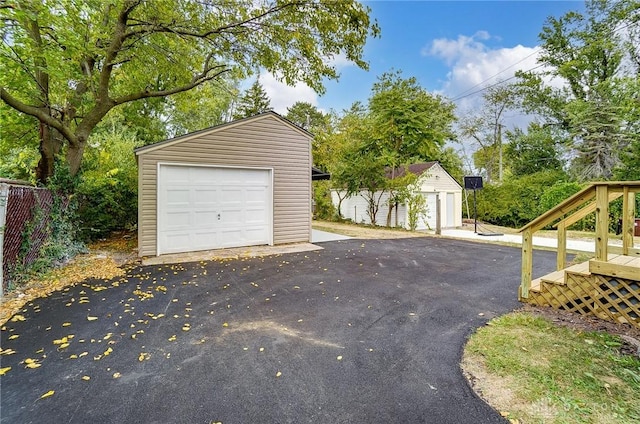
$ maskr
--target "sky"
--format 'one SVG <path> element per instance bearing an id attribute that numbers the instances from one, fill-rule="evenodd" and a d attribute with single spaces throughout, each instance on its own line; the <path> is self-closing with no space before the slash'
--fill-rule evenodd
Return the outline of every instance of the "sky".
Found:
<path id="1" fill-rule="evenodd" d="M 326 93 L 320 96 L 304 84 L 288 87 L 278 82 L 271 74 L 261 74 L 260 81 L 271 100 L 271 104 L 276 112 L 286 114 L 287 108 L 297 101 L 309 102 L 324 111 L 348 109 L 356 100 L 366 103 L 372 86 L 379 76 L 390 70 L 401 70 L 404 77 L 415 77 L 423 88 L 455 100 L 458 111 L 472 111 L 479 106 L 484 86 L 512 77 L 518 69 L 527 70 L 536 66 L 538 36 L 548 16 L 559 17 L 571 10 L 584 11 L 584 1 L 506 1 L 444 1 L 425 0 L 421 1 L 364 1 L 381 28 L 381 38 L 370 38 L 366 44 L 364 56 L 371 69 L 365 71 L 346 61 L 338 61 L 338 68 L 341 75 L 339 81 L 325 81 Z"/>

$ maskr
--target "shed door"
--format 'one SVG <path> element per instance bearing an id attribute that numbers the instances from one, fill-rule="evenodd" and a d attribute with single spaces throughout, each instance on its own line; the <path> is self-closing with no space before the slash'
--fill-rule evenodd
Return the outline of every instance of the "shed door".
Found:
<path id="1" fill-rule="evenodd" d="M 185 252 L 230 247 L 271 244 L 272 222 L 271 215 L 272 207 L 271 170 L 168 165 L 159 165 L 158 188 L 158 254 Z"/>
<path id="2" fill-rule="evenodd" d="M 446 193 L 446 211 L 447 221 L 444 227 L 455 227 L 455 193 Z"/>

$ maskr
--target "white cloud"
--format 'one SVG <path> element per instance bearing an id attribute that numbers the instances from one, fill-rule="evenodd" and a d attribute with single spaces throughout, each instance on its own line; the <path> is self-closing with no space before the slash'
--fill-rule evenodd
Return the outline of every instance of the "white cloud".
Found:
<path id="1" fill-rule="evenodd" d="M 294 86 L 289 86 L 282 82 L 278 81 L 276 77 L 272 74 L 264 71 L 259 77 L 259 81 L 270 99 L 270 103 L 274 111 L 283 115 L 287 113 L 287 108 L 298 102 L 307 102 L 315 106 L 318 104 L 318 94 L 311 88 L 303 83 L 298 83 Z"/>
<path id="2" fill-rule="evenodd" d="M 442 85 L 441 92 L 453 99 L 479 90 L 488 85 L 512 78 L 517 70 L 529 70 L 536 66 L 538 48 L 519 45 L 513 47 L 492 49 L 482 42 L 493 38 L 485 31 L 480 31 L 470 37 L 461 35 L 455 40 L 447 39 L 436 39 L 428 46 L 423 49 L 423 54 L 433 56 L 441 59 L 451 67 L 446 79 Z"/>

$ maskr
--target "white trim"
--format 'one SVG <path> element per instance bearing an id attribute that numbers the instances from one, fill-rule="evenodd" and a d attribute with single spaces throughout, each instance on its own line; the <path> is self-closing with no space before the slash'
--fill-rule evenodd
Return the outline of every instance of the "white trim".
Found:
<path id="1" fill-rule="evenodd" d="M 160 247 L 160 226 L 159 222 L 160 200 L 160 170 L 162 166 L 193 167 L 199 167 L 223 169 L 239 169 L 268 171 L 270 176 L 270 187 L 268 193 L 268 201 L 271 206 L 268 210 L 269 214 L 268 245 L 273 246 L 274 242 L 274 175 L 274 168 L 270 167 L 260 167 L 225 165 L 216 165 L 182 162 L 164 162 L 158 161 L 156 172 L 156 209 L 155 213 L 156 221 L 156 257 L 162 254 Z"/>

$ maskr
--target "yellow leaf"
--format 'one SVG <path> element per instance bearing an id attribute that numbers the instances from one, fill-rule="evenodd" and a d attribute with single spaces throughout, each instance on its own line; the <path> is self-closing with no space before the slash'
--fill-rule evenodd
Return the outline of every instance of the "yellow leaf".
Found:
<path id="1" fill-rule="evenodd" d="M 337 360 L 340 361 L 344 358 L 340 355 L 338 357 L 337 355 Z"/>
<path id="2" fill-rule="evenodd" d="M 26 364 L 26 367 L 32 369 L 38 368 L 42 365 L 41 364 L 33 362 L 31 363 Z"/>
<path id="3" fill-rule="evenodd" d="M 8 348 L 7 349 L 1 350 L 0 351 L 0 355 L 7 355 L 14 354 L 15 352 L 15 350 Z"/>
<path id="4" fill-rule="evenodd" d="M 12 340 L 16 339 L 20 337 L 18 334 L 15 334 L 10 336 L 9 335 L 8 340 Z"/>
<path id="5" fill-rule="evenodd" d="M 58 350 L 66 348 L 71 344 L 68 343 L 65 343 L 61 344 L 58 348 Z"/>
<path id="6" fill-rule="evenodd" d="M 279 370 L 276 374 L 276 377 L 280 377 L 282 374 Z"/>
<path id="7" fill-rule="evenodd" d="M 34 363 L 35 361 L 34 359 L 28 358 L 24 360 L 24 363 L 27 364 Z"/>
<path id="8" fill-rule="evenodd" d="M 66 336 L 61 339 L 57 339 L 53 341 L 53 344 L 57 345 L 61 345 L 67 343 L 68 341 L 68 337 Z"/>
<path id="9" fill-rule="evenodd" d="M 108 347 L 106 351 L 102 354 L 105 356 L 107 356 L 114 350 L 110 347 Z"/>
<path id="10" fill-rule="evenodd" d="M 82 357 L 87 355 L 89 353 L 86 351 L 78 355 L 78 357 Z"/>
<path id="11" fill-rule="evenodd" d="M 119 378 L 121 377 L 121 373 L 117 372 L 113 374 L 113 377 L 114 379 Z"/>
<path id="12" fill-rule="evenodd" d="M 55 391 L 53 390 L 51 390 L 43 394 L 40 398 L 41 399 L 43 399 L 51 396 L 54 395 Z"/>
<path id="13" fill-rule="evenodd" d="M 93 321 L 98 319 L 98 317 L 92 316 L 87 316 L 87 320 L 89 321 Z"/>
<path id="14" fill-rule="evenodd" d="M 85 381 L 89 381 L 90 380 L 90 376 L 85 376 L 87 375 L 81 377 L 81 379 Z"/>
<path id="15" fill-rule="evenodd" d="M 228 327 L 229 324 L 226 322 L 221 325 L 224 327 Z"/>
<path id="16" fill-rule="evenodd" d="M 7 367 L 3 368 L 0 368 L 0 376 L 4 375 L 5 374 L 10 370 L 11 370 L 12 367 Z"/>
<path id="17" fill-rule="evenodd" d="M 24 321 L 27 319 L 24 316 L 20 315 L 16 315 L 9 321 L 13 322 Z"/>
<path id="18" fill-rule="evenodd" d="M 73 354 L 69 356 L 69 359 L 78 359 L 78 355 L 77 354 Z"/>
<path id="19" fill-rule="evenodd" d="M 71 326 L 71 323 L 70 322 L 66 322 L 62 324 L 62 327 L 66 327 Z"/>
<path id="20" fill-rule="evenodd" d="M 176 335 L 172 335 L 172 336 L 168 338 L 168 341 L 172 341 L 171 342 L 176 340 Z"/>

